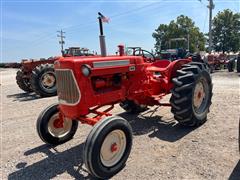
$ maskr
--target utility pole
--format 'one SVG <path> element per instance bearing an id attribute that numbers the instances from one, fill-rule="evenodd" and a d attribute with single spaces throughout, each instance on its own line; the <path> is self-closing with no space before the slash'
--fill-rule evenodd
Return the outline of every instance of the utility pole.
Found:
<path id="1" fill-rule="evenodd" d="M 159 50 L 160 52 L 158 53 L 161 53 L 162 47 L 162 39 L 164 36 L 164 32 L 161 32 L 160 35 L 160 45 Z"/>
<path id="2" fill-rule="evenodd" d="M 185 24 L 183 27 L 186 32 L 187 36 L 187 49 L 189 53 L 190 51 L 190 28 Z"/>
<path id="3" fill-rule="evenodd" d="M 60 39 L 59 44 L 61 44 L 61 52 L 63 56 L 64 54 L 64 49 L 63 45 L 65 44 L 64 38 L 66 37 L 64 35 L 65 31 L 64 33 L 61 29 L 61 31 L 58 31 L 56 32 L 61 33 L 56 36 L 61 38 Z"/>
<path id="4" fill-rule="evenodd" d="M 209 1 L 209 5 L 207 6 L 209 9 L 209 53 L 211 53 L 212 49 L 212 40 L 213 42 L 212 37 L 212 10 L 214 9 L 214 5 L 213 0 L 207 0 Z"/>

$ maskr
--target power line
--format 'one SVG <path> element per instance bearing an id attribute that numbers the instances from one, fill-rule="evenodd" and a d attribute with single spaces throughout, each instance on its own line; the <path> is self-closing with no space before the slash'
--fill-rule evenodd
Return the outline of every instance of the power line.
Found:
<path id="1" fill-rule="evenodd" d="M 132 9 L 127 11 L 115 14 L 114 14 L 111 16 L 109 16 L 111 20 L 112 19 L 119 18 L 119 17 L 128 15 L 129 14 L 135 13 L 141 10 L 143 10 L 145 11 L 150 7 L 154 5 L 159 3 L 160 2 L 153 2 L 147 5 L 142 6 L 135 8 Z M 76 25 L 65 27 L 62 28 L 62 30 L 68 30 L 68 33 L 76 32 L 77 30 L 91 26 L 96 24 L 96 22 L 98 21 L 94 20 L 88 23 L 84 23 Z M 49 40 L 54 38 L 54 33 L 50 33 L 50 34 L 40 37 L 39 37 L 31 42 L 29 43 L 37 45 L 44 41 Z M 162 4 L 162 3 L 166 3 L 164 1 L 160 3 Z M 153 8 L 156 9 L 156 7 Z"/>
<path id="2" fill-rule="evenodd" d="M 163 3 L 167 3 L 167 1 L 163 1 L 160 3 L 155 1 L 155 2 L 142 6 L 135 8 L 132 9 L 124 12 L 122 12 L 109 16 L 111 20 L 112 19 L 113 19 L 125 16 L 129 14 L 137 13 L 137 12 L 141 11 L 152 10 L 150 11 L 157 9 L 159 10 L 159 7 L 153 6 L 155 7 L 148 9 L 152 6 L 158 4 L 162 5 Z M 97 21 L 95 19 L 94 21 L 90 21 L 90 22 L 86 24 L 87 23 L 79 24 L 74 26 L 70 26 L 68 27 L 62 28 L 62 30 L 66 30 L 69 29 L 68 32 L 68 34 L 76 31 L 83 28 L 89 27 L 96 24 Z M 51 33 L 47 35 L 46 36 L 39 39 L 39 38 L 33 41 L 31 44 L 35 44 L 37 45 L 42 44 L 39 42 L 46 41 L 52 39 L 54 39 L 54 33 Z M 119 22 L 116 23 L 119 24 Z"/>
<path id="3" fill-rule="evenodd" d="M 97 21 L 95 20 L 93 21 L 91 21 L 88 23 L 87 24 L 85 23 L 80 24 L 62 28 L 62 30 L 64 30 L 71 29 L 67 31 L 69 32 L 67 33 L 71 33 L 76 31 L 80 29 L 88 27 L 92 25 L 95 25 Z M 140 10 L 143 9 L 147 8 L 157 3 L 155 2 L 147 5 L 132 9 L 128 11 L 123 12 L 109 16 L 112 20 L 113 17 L 114 19 L 131 13 L 135 13 Z M 49 40 L 54 39 L 55 33 L 50 33 L 46 35 L 42 34 L 41 36 L 34 40 L 28 43 L 28 45 L 38 45 L 42 44 L 39 42 L 43 42 Z"/>
<path id="4" fill-rule="evenodd" d="M 201 1 L 203 0 L 198 0 L 204 7 L 208 6 L 206 4 Z"/>
<path id="5" fill-rule="evenodd" d="M 29 43 L 33 44 L 31 45 L 38 44 L 40 42 L 44 41 L 50 38 L 51 37 L 55 36 L 57 34 L 53 33 L 49 33 L 47 34 L 43 34 L 38 36 L 38 38 L 36 38 L 36 39 L 29 42 Z"/>

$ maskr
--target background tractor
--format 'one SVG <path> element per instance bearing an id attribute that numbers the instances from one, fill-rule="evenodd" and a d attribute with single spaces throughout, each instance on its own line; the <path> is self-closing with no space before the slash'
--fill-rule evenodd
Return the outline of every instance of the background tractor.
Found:
<path id="1" fill-rule="evenodd" d="M 51 57 L 47 59 L 43 58 L 39 60 L 22 60 L 20 70 L 17 71 L 16 77 L 16 81 L 19 87 L 26 92 L 34 92 L 38 95 L 42 97 L 46 97 L 53 96 L 57 95 L 56 83 L 56 79 L 53 64 L 59 57 Z M 75 47 L 71 47 L 67 49 L 66 48 L 63 55 L 64 57 L 79 56 L 92 56 L 94 55 L 88 52 L 90 51 L 86 48 Z"/>
<path id="2" fill-rule="evenodd" d="M 162 59 L 174 61 L 174 60 L 186 58 L 191 55 L 189 51 L 189 47 L 188 48 L 187 46 L 189 46 L 189 42 L 190 41 L 185 38 L 173 38 L 169 40 L 169 49 L 161 50 L 161 51 L 157 53 L 157 57 L 158 55 L 160 59 Z M 175 48 L 172 48 L 173 43 Z M 187 48 L 186 50 L 186 46 Z"/>
<path id="3" fill-rule="evenodd" d="M 102 26 L 102 21 L 103 15 L 99 13 L 101 57 L 85 57 L 81 58 L 71 57 L 60 57 L 54 64 L 58 86 L 57 87 L 59 102 L 48 107 L 41 112 L 37 120 L 37 131 L 40 138 L 46 143 L 57 145 L 64 143 L 73 138 L 78 126 L 78 122 L 85 124 L 92 125 L 93 127 L 86 140 L 84 148 L 84 159 L 86 167 L 92 176 L 102 179 L 107 179 L 113 176 L 117 173 L 124 167 L 130 153 L 132 145 L 132 130 L 130 125 L 126 119 L 118 116 L 113 116 L 110 112 L 114 107 L 114 105 L 120 103 L 120 105 L 127 113 L 138 113 L 146 110 L 148 106 L 169 106 L 176 120 L 183 126 L 198 126 L 206 122 L 211 103 L 212 93 L 212 82 L 206 64 L 201 62 L 194 62 L 189 59 L 180 59 L 172 62 L 168 60 L 162 60 L 156 61 L 155 56 L 147 51 L 137 48 L 133 49 L 133 53 L 130 55 L 125 54 L 124 46 L 119 45 L 119 55 L 111 56 L 106 56 L 106 49 Z M 171 94 L 170 103 L 161 103 L 161 99 L 168 94 Z"/>
<path id="4" fill-rule="evenodd" d="M 178 59 L 182 59 L 185 58 L 191 54 L 189 53 L 184 49 L 180 48 L 177 49 L 172 49 L 162 50 L 159 54 L 160 59 L 165 59 L 173 61 Z"/>
<path id="5" fill-rule="evenodd" d="M 227 67 L 229 72 L 233 72 L 235 68 L 237 72 L 240 72 L 240 54 L 237 55 L 233 56 L 231 56 L 227 64 Z"/>
<path id="6" fill-rule="evenodd" d="M 63 54 L 65 54 L 62 56 L 66 57 L 75 56 L 93 56 L 94 54 L 89 52 L 89 49 L 87 48 L 74 47 L 70 47 L 70 48 L 64 50 Z"/>
<path id="7" fill-rule="evenodd" d="M 56 79 L 55 77 L 53 64 L 57 57 L 53 58 L 37 60 L 24 60 L 21 62 L 21 66 L 20 70 L 17 71 L 16 80 L 17 83 L 20 88 L 26 92 L 33 92 L 33 91 L 37 94 L 43 97 L 56 95 Z"/>
<path id="8" fill-rule="evenodd" d="M 206 57 L 206 61 L 207 61 L 210 67 L 211 73 L 215 71 L 216 70 L 220 70 L 221 68 L 225 68 L 223 69 L 227 68 L 227 63 L 228 59 L 226 54 L 208 54 Z"/>

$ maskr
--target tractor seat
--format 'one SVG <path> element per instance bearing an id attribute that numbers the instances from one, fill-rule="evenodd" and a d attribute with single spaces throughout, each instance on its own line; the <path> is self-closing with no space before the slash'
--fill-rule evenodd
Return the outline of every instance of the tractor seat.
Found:
<path id="1" fill-rule="evenodd" d="M 148 67 L 147 70 L 153 72 L 162 72 L 166 70 L 168 66 L 171 62 L 168 60 L 162 60 L 155 62 L 151 64 L 152 65 Z"/>

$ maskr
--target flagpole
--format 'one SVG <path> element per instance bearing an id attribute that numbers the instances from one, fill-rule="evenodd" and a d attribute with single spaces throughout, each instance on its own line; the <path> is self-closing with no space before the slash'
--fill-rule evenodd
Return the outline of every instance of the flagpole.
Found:
<path id="1" fill-rule="evenodd" d="M 103 28 L 102 21 L 101 17 L 98 17 L 99 21 L 99 23 L 100 35 L 103 36 Z"/>
<path id="2" fill-rule="evenodd" d="M 103 15 L 99 12 L 98 11 L 99 18 L 98 16 L 99 21 L 99 25 L 100 33 L 99 37 L 100 43 L 101 56 L 105 57 L 107 54 L 106 48 L 105 37 L 103 33 L 102 17 Z"/>

